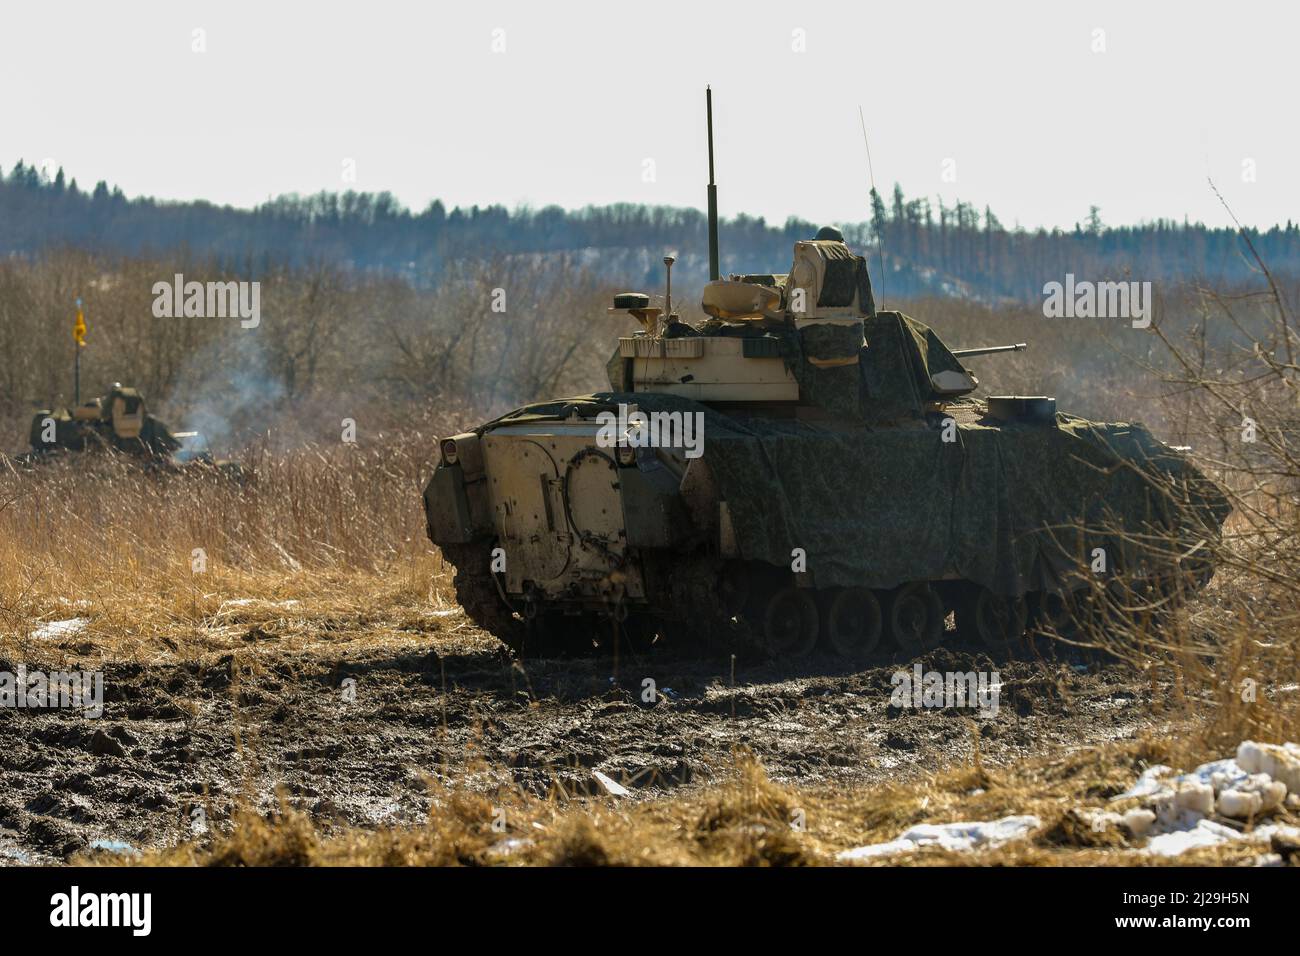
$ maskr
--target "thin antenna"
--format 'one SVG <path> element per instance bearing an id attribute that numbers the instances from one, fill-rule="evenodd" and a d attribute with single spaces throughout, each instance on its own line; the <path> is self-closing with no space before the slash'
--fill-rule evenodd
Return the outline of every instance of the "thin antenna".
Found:
<path id="1" fill-rule="evenodd" d="M 869 143 L 862 109 L 859 105 L 859 114 L 868 163 L 869 179 L 872 193 L 877 195 Z M 878 258 L 880 266 L 879 280 L 880 304 L 884 305 L 884 290 L 885 268 L 883 256 L 884 235 L 882 230 L 877 239 Z"/>
<path id="2" fill-rule="evenodd" d="M 720 277 L 717 206 L 717 191 L 714 174 L 714 155 L 713 148 L 711 88 L 706 86 L 707 135 L 708 139 L 709 169 L 708 198 L 709 251 L 710 263 L 710 279 L 717 281 Z"/>
<path id="3" fill-rule="evenodd" d="M 675 257 L 671 255 L 667 255 L 662 258 L 666 268 L 665 316 L 670 323 L 673 314 L 672 303 L 671 269 L 675 261 Z"/>

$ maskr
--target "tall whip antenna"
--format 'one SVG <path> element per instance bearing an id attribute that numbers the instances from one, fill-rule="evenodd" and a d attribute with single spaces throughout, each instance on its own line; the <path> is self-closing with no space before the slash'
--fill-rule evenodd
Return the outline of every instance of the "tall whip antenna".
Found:
<path id="1" fill-rule="evenodd" d="M 872 193 L 877 195 L 869 143 L 862 109 L 859 105 L 859 114 L 868 163 L 869 178 Z M 884 232 L 882 228 L 877 236 L 877 248 L 880 267 L 879 279 L 880 303 L 884 305 L 884 288 L 885 268 L 883 254 Z"/>
<path id="2" fill-rule="evenodd" d="M 713 149 L 711 88 L 706 86 L 707 131 L 709 160 L 708 207 L 710 280 L 718 280 L 720 276 L 717 206 L 717 190 L 714 178 L 714 156 Z"/>

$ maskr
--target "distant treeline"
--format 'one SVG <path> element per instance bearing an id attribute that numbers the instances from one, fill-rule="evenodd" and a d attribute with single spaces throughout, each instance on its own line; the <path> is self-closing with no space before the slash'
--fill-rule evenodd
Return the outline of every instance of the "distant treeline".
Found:
<path id="1" fill-rule="evenodd" d="M 699 283 L 706 275 L 707 222 L 701 210 L 624 203 L 569 211 L 558 207 L 508 209 L 498 206 L 447 209 L 440 200 L 415 213 L 387 193 L 328 193 L 282 196 L 250 210 L 208 203 L 131 199 L 102 181 L 87 191 L 59 170 L 52 177 L 21 161 L 0 179 L 0 255 L 26 257 L 52 247 L 70 246 L 112 255 L 165 257 L 181 250 L 246 275 L 280 267 L 328 264 L 359 272 L 399 273 L 419 285 L 436 285 L 450 262 L 549 252 L 576 253 L 584 266 L 615 284 L 656 289 L 661 282 L 661 255 L 676 251 L 683 280 Z M 1043 284 L 1071 272 L 1080 277 L 1237 283 L 1253 275 L 1236 230 L 1163 220 L 1136 226 L 1106 228 L 1096 207 L 1075 228 L 1031 231 L 1005 228 L 991 209 L 906 197 L 897 185 L 888 201 L 872 190 L 867 221 L 839 223 L 851 245 L 870 254 L 876 285 L 885 297 L 939 294 L 990 302 L 1040 299 Z M 813 236 L 819 224 L 792 218 L 778 227 L 742 214 L 721 224 L 723 272 L 781 272 L 789 268 L 792 242 Z M 1273 271 L 1300 276 L 1300 227 L 1289 221 L 1249 235 Z"/>

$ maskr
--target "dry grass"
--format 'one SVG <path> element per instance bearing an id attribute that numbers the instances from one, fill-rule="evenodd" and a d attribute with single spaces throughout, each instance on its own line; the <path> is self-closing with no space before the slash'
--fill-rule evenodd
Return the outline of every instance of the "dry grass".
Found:
<path id="1" fill-rule="evenodd" d="M 0 472 L 0 652 L 18 651 L 21 657 L 47 649 L 33 645 L 29 634 L 39 623 L 76 617 L 89 619 L 87 629 L 66 644 L 118 660 L 156 660 L 228 650 L 253 623 L 290 648 L 322 628 L 334 633 L 365 632 L 425 619 L 455 607 L 447 566 L 425 538 L 420 495 L 431 438 L 416 435 L 404 450 L 310 447 L 282 457 L 256 456 L 251 463 L 256 478 L 244 488 L 210 477 L 148 476 L 130 465 L 103 458 L 89 472 L 67 461 L 30 473 Z"/>
<path id="2" fill-rule="evenodd" d="M 637 801 L 616 797 L 571 799 L 557 793 L 545 800 L 506 790 L 485 794 L 430 785 L 430 816 L 425 826 L 371 830 L 323 827 L 286 804 L 274 814 L 238 813 L 229 829 L 207 841 L 186 844 L 129 861 L 101 854 L 82 861 L 109 864 L 236 866 L 300 865 L 795 866 L 834 865 L 840 851 L 890 840 L 917 823 L 986 820 L 1025 814 L 1037 815 L 1043 824 L 1025 840 L 965 853 L 928 846 L 907 854 L 873 859 L 871 865 L 997 865 L 1002 866 L 1229 865 L 1253 862 L 1262 848 L 1245 842 L 1191 851 L 1175 859 L 1143 854 L 1118 828 L 1094 829 L 1081 811 L 1103 808 L 1148 766 L 1173 759 L 1174 751 L 1164 740 L 1153 738 L 1068 752 L 995 772 L 972 766 L 945 771 L 921 782 L 873 787 L 793 789 L 771 782 L 751 755 L 739 751 L 723 783 L 715 790 Z M 1277 819 L 1293 826 L 1299 821 L 1293 812 Z"/>

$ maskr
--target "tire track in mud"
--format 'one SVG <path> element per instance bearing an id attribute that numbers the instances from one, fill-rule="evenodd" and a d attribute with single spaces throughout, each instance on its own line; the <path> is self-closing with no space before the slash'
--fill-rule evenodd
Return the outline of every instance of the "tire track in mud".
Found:
<path id="1" fill-rule="evenodd" d="M 57 862 L 102 842 L 139 848 L 169 845 L 221 824 L 242 801 L 268 811 L 283 799 L 324 821 L 364 826 L 421 822 L 428 814 L 430 778 L 482 790 L 509 784 L 543 796 L 556 784 L 567 794 L 600 793 L 597 770 L 643 797 L 707 785 L 727 770 L 735 747 L 751 749 L 776 781 L 801 785 L 862 784 L 900 779 L 970 761 L 977 734 L 981 760 L 993 766 L 1054 748 L 1125 737 L 1151 723 L 1149 689 L 1126 668 L 1072 660 L 992 662 L 981 654 L 940 648 L 919 660 L 926 671 L 999 671 L 1002 683 L 997 715 L 979 720 L 970 708 L 914 709 L 891 706 L 892 677 L 912 664 L 885 663 L 859 670 L 819 657 L 796 670 L 768 664 L 739 667 L 733 680 L 729 663 L 668 658 L 547 660 L 511 665 L 499 652 L 446 643 L 433 636 L 371 650 L 288 653 L 271 645 L 192 663 L 106 665 L 104 716 L 94 721 L 76 712 L 0 709 L 0 863 Z"/>

